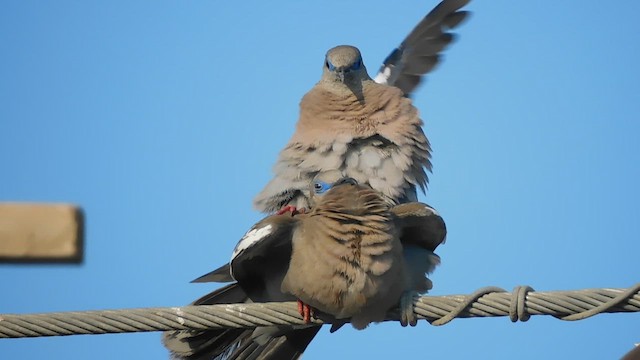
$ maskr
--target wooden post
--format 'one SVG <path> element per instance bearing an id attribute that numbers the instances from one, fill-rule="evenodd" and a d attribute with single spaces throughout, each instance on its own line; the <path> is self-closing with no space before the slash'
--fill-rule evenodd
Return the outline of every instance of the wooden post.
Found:
<path id="1" fill-rule="evenodd" d="M 81 263 L 83 258 L 83 247 L 84 217 L 81 209 L 75 205 L 65 204 L 21 203 L 0 203 L 0 262 L 23 263 Z"/>

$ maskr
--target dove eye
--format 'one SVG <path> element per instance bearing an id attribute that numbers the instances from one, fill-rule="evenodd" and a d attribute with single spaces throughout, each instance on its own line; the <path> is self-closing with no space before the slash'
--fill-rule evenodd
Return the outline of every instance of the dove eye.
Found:
<path id="1" fill-rule="evenodd" d="M 314 185 L 314 192 L 317 194 L 322 194 L 327 191 L 330 187 L 330 185 L 326 183 L 321 181 L 316 181 L 318 182 L 314 182 L 313 187 Z"/>
<path id="2" fill-rule="evenodd" d="M 335 70 L 335 66 L 328 60 L 327 59 L 325 64 L 327 68 L 331 71 L 334 71 Z"/>
<path id="3" fill-rule="evenodd" d="M 352 70 L 358 70 L 361 66 L 361 61 L 360 59 L 355 62 L 354 62 L 350 68 Z"/>

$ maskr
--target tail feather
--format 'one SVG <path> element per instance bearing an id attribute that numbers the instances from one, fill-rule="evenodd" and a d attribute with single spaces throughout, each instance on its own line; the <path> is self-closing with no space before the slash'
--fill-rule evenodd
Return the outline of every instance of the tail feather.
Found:
<path id="1" fill-rule="evenodd" d="M 249 329 L 219 329 L 202 331 L 192 330 L 184 330 L 168 331 L 163 334 L 162 340 L 164 345 L 170 352 L 170 359 L 175 360 L 276 360 L 283 359 L 294 360 L 300 357 L 319 330 L 321 326 L 310 326 L 302 328 L 281 327 Z M 193 305 L 228 304 L 233 303 L 252 302 L 236 282 L 204 296 L 194 302 Z"/>

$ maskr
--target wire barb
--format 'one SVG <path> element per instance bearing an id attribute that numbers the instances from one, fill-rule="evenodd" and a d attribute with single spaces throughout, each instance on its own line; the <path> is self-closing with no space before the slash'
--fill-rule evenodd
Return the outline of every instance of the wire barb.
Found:
<path id="1" fill-rule="evenodd" d="M 248 328 L 275 325 L 299 325 L 304 323 L 297 310 L 296 302 L 231 304 L 93 311 L 28 314 L 0 314 L 0 338 L 10 338 L 141 332 L 176 330 L 199 330 L 227 328 Z M 531 315 L 551 315 L 561 320 L 570 321 L 582 320 L 600 313 L 640 312 L 640 283 L 626 289 L 607 288 L 569 291 L 537 292 L 528 286 L 517 286 L 511 293 L 497 287 L 480 288 L 470 295 L 424 296 L 416 299 L 414 311 L 419 319 L 425 319 L 435 326 L 444 325 L 457 318 L 508 316 L 512 322 L 527 321 Z M 395 321 L 399 319 L 398 310 L 389 313 L 388 320 Z M 323 324 L 319 319 L 312 319 L 312 323 Z"/>

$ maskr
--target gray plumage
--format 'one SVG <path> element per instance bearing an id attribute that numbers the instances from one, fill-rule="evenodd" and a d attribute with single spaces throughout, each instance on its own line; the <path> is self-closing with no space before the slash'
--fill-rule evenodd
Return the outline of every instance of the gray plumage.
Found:
<path id="1" fill-rule="evenodd" d="M 320 326 L 311 326 L 293 330 L 289 327 L 284 330 L 279 328 L 237 329 L 198 331 L 181 330 L 164 332 L 162 338 L 163 345 L 170 351 L 170 359 L 175 360 L 237 360 L 298 359 L 319 330 Z M 235 303 L 252 302 L 241 287 L 237 283 L 233 283 L 204 296 L 192 303 L 196 305 L 228 304 Z"/>
<path id="2" fill-rule="evenodd" d="M 453 0 L 441 2 L 426 16 L 416 26 L 397 48 L 386 58 L 374 79 L 378 83 L 391 85 L 400 88 L 406 96 L 410 96 L 415 89 L 424 79 L 424 75 L 434 70 L 441 60 L 441 52 L 455 40 L 455 35 L 446 31 L 456 28 L 469 16 L 469 12 L 459 10 L 470 2 L 470 0 Z"/>
<path id="3" fill-rule="evenodd" d="M 287 215 L 272 215 L 256 223 L 241 239 L 235 247 L 230 263 L 196 279 L 192 282 L 236 282 L 196 300 L 193 304 L 217 304 L 250 302 L 295 301 L 295 296 L 280 291 L 280 284 L 286 272 L 291 254 L 291 232 L 297 220 Z M 321 327 L 315 325 L 293 327 L 263 327 L 255 329 L 236 329 L 201 331 L 171 331 L 163 333 L 163 343 L 170 351 L 172 360 L 235 360 L 298 359 Z"/>

